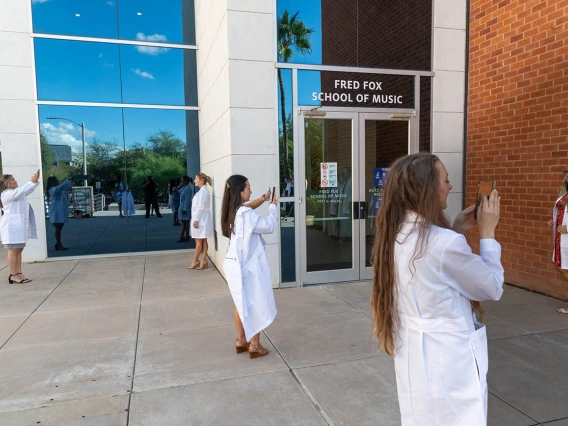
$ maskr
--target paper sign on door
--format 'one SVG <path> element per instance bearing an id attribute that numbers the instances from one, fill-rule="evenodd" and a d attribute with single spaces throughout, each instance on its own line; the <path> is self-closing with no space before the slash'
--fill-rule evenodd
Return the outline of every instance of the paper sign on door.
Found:
<path id="1" fill-rule="evenodd" d="M 321 181 L 320 186 L 323 188 L 337 187 L 337 162 L 321 162 Z"/>

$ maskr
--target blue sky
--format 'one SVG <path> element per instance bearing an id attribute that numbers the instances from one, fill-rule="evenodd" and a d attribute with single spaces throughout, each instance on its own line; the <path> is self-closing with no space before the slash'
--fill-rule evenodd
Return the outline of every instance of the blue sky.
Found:
<path id="1" fill-rule="evenodd" d="M 39 100 L 186 106 L 184 86 L 195 87 L 195 80 L 184 79 L 184 69 L 195 68 L 195 50 L 139 46 L 34 38 Z M 182 0 L 171 0 L 160 2 L 153 0 L 122 0 L 117 3 L 113 0 L 32 0 L 34 32 L 41 33 L 172 43 L 184 43 L 182 24 Z M 49 143 L 70 145 L 74 151 L 81 151 L 81 128 L 63 120 L 47 120 L 47 117 L 62 117 L 87 124 L 87 144 L 95 137 L 107 141 L 116 140 L 120 146 L 131 146 L 134 142 L 144 143 L 147 136 L 160 130 L 171 130 L 184 141 L 186 137 L 185 111 L 129 108 L 124 108 L 124 138 L 123 133 L 123 108 L 59 106 L 41 105 L 39 109 L 40 129 L 48 138 Z M 186 44 L 195 44 L 194 27 L 186 30 Z M 197 105 L 197 98 L 187 99 L 187 105 Z M 183 0 L 189 7 L 193 8 L 193 0 Z"/>

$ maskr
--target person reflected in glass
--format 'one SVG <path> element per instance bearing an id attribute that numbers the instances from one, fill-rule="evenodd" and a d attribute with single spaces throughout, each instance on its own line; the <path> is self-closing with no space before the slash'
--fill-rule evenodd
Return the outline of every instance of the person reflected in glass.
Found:
<path id="1" fill-rule="evenodd" d="M 180 195 L 180 204 L 178 212 L 178 216 L 182 227 L 180 237 L 176 242 L 186 242 L 190 241 L 190 223 L 192 207 L 192 203 L 195 192 L 193 181 L 193 179 L 187 176 L 183 176 L 180 187 L 178 191 Z"/>
<path id="2" fill-rule="evenodd" d="M 51 176 L 47 179 L 46 188 L 50 197 L 49 214 L 50 222 L 55 230 L 55 237 L 56 241 L 55 248 L 56 251 L 63 250 L 67 250 L 69 249 L 62 244 L 62 230 L 65 224 L 69 223 L 69 193 L 74 185 L 73 176 L 71 176 L 61 184 L 56 176 Z"/>
<path id="3" fill-rule="evenodd" d="M 553 219 L 547 223 L 553 228 L 553 239 L 554 245 L 553 250 L 552 261 L 555 267 L 564 279 L 568 281 L 568 165 L 563 172 L 563 180 L 559 190 L 558 197 L 554 205 L 553 212 Z M 568 314 L 568 307 L 557 308 L 557 313 Z"/>
<path id="4" fill-rule="evenodd" d="M 374 273 L 371 306 L 373 321 L 373 335 L 380 341 L 380 348 L 393 357 L 402 425 L 486 425 L 488 393 L 486 380 L 488 363 L 487 338 L 480 301 L 499 300 L 503 294 L 504 270 L 501 264 L 501 247 L 495 239 L 495 229 L 499 223 L 500 198 L 496 190 L 482 200 L 477 216 L 480 239 L 480 256 L 473 253 L 463 234 L 476 225 L 473 205 L 459 213 L 451 226 L 443 211 L 447 206 L 447 198 L 452 188 L 446 168 L 436 156 L 424 152 L 401 157 L 391 166 L 384 189 L 382 202 L 376 220 L 376 232 L 372 256 Z"/>
<path id="5" fill-rule="evenodd" d="M 122 193 L 122 203 L 121 201 L 122 209 L 122 213 L 123 217 L 135 215 L 135 207 L 133 193 L 129 190 L 128 183 Z"/>
<path id="6" fill-rule="evenodd" d="M 181 223 L 179 221 L 179 217 L 178 212 L 180 205 L 181 198 L 179 189 L 180 185 L 180 179 L 172 179 L 169 184 L 170 192 L 170 197 L 169 201 L 171 210 L 173 214 L 173 226 L 181 226 Z"/>
<path id="7" fill-rule="evenodd" d="M 3 215 L 0 219 L 0 238 L 4 246 L 7 250 L 7 262 L 10 273 L 8 280 L 10 284 L 19 284 L 31 282 L 32 280 L 25 277 L 22 272 L 22 253 L 27 243 L 28 239 L 37 239 L 37 232 L 35 218 L 33 210 L 27 198 L 38 186 L 40 171 L 38 170 L 24 186 L 19 188 L 16 179 L 11 174 L 5 174 L 0 177 L 0 208 L 2 208 Z"/>
<path id="8" fill-rule="evenodd" d="M 123 213 L 122 212 L 122 206 L 123 190 L 124 190 L 122 182 L 119 182 L 115 184 L 115 195 L 114 197 L 118 205 L 119 215 L 119 217 L 124 217 Z"/>
<path id="9" fill-rule="evenodd" d="M 226 180 L 221 211 L 221 224 L 223 236 L 230 238 L 229 247 L 223 263 L 223 267 L 228 285 L 235 305 L 234 312 L 234 319 L 237 331 L 235 347 L 237 354 L 248 352 L 251 359 L 264 356 L 270 353 L 260 343 L 260 332 L 266 328 L 274 321 L 277 311 L 274 298 L 271 275 L 265 251 L 265 243 L 261 235 L 273 233 L 278 222 L 278 201 L 276 195 L 272 200 L 270 190 L 259 199 L 249 203 L 252 192 L 248 179 L 241 175 L 233 175 Z M 262 217 L 253 210 L 266 201 L 270 201 L 268 217 Z"/>
<path id="10" fill-rule="evenodd" d="M 194 180 L 195 186 L 200 189 L 194 196 L 192 201 L 191 216 L 191 236 L 195 239 L 196 247 L 194 257 L 188 269 L 197 269 L 202 270 L 208 268 L 207 254 L 208 250 L 208 243 L 207 239 L 213 237 L 213 225 L 212 216 L 210 210 L 210 194 L 207 185 L 212 185 L 212 179 L 204 173 L 198 173 Z"/>
<path id="11" fill-rule="evenodd" d="M 345 167 L 342 174 L 343 180 L 342 184 L 338 188 L 339 199 L 338 224 L 340 241 L 345 242 L 351 241 L 352 233 L 352 171 L 351 167 Z"/>
<path id="12" fill-rule="evenodd" d="M 158 187 L 156 181 L 150 176 L 148 176 L 142 185 L 142 187 L 144 194 L 144 198 L 146 213 L 145 218 L 150 218 L 150 206 L 154 209 L 158 218 L 162 218 L 159 209 L 157 197 L 157 193 Z"/>

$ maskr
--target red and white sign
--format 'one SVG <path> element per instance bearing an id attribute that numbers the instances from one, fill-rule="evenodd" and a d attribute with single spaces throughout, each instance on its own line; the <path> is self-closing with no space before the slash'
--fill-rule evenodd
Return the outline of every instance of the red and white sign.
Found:
<path id="1" fill-rule="evenodd" d="M 321 180 L 320 184 L 321 188 L 337 187 L 337 162 L 321 162 Z"/>

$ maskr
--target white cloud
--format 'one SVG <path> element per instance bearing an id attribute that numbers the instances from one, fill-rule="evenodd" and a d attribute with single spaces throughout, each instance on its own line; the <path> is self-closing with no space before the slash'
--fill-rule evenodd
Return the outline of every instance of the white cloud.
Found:
<path id="1" fill-rule="evenodd" d="M 108 1 L 107 4 L 108 5 L 111 7 L 114 7 L 114 1 Z"/>
<path id="2" fill-rule="evenodd" d="M 157 34 L 147 36 L 143 33 L 140 32 L 136 34 L 136 40 L 140 41 L 155 42 L 167 42 L 167 38 L 165 35 Z M 167 48 L 160 47 L 140 46 L 136 46 L 136 50 L 141 53 L 151 55 L 156 55 L 160 54 L 165 53 L 170 50 Z"/>
<path id="3" fill-rule="evenodd" d="M 32 0 L 32 3 L 35 4 L 41 4 L 46 2 L 50 0 Z"/>
<path id="4" fill-rule="evenodd" d="M 56 122 L 55 125 L 49 122 L 45 122 L 40 124 L 40 130 L 46 137 L 49 144 L 69 145 L 73 152 L 82 152 L 82 141 L 81 128 L 68 122 Z M 91 138 L 95 136 L 96 132 L 92 131 L 87 128 L 85 134 L 86 138 Z"/>
<path id="5" fill-rule="evenodd" d="M 154 80 L 155 79 L 153 75 L 147 72 L 143 71 L 142 71 L 138 68 L 136 69 L 132 69 L 132 72 L 141 77 L 150 79 Z"/>

